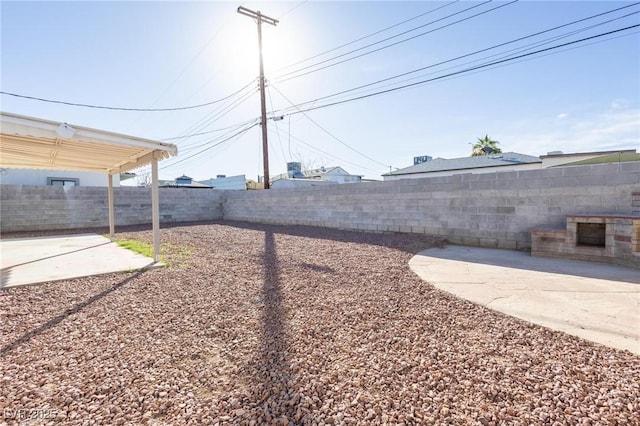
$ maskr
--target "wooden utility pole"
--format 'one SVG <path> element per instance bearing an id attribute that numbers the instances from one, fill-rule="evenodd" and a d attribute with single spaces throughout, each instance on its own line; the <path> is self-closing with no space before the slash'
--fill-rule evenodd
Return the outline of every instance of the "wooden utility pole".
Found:
<path id="1" fill-rule="evenodd" d="M 269 189 L 270 185 L 268 152 L 268 144 L 265 95 L 265 84 L 263 64 L 262 45 L 262 23 L 263 21 L 276 27 L 278 20 L 261 14 L 261 11 L 255 11 L 239 6 L 237 12 L 246 16 L 256 19 L 258 31 L 259 59 L 259 80 L 261 103 L 261 119 L 263 150 L 263 159 L 264 189 Z"/>

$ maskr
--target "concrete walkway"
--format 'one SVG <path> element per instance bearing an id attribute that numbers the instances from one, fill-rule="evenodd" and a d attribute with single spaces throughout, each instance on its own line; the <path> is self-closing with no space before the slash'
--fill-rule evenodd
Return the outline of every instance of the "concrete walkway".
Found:
<path id="1" fill-rule="evenodd" d="M 0 239 L 0 260 L 1 274 L 0 289 L 9 287 L 116 272 L 144 269 L 161 265 L 154 264 L 153 259 L 123 248 L 103 236 L 92 234 L 81 234 L 36 238 Z"/>
<path id="2" fill-rule="evenodd" d="M 451 245 L 444 248 L 433 248 L 420 252 L 410 260 L 409 266 L 422 279 L 457 296 L 510 315 L 544 326 L 571 334 L 594 342 L 640 354 L 640 270 L 590 262 L 531 257 L 529 253 L 514 251 L 458 246 Z"/>

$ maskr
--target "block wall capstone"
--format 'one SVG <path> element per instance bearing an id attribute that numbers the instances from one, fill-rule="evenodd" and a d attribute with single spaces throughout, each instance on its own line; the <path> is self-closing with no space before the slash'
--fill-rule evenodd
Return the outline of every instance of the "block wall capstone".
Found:
<path id="1" fill-rule="evenodd" d="M 67 187 L 16 185 L 1 185 L 0 190 L 0 232 L 11 232 L 102 227 L 108 226 L 108 196 L 106 187 Z M 180 188 L 159 188 L 160 223 L 218 220 L 222 218 L 222 195 L 221 191 Z M 115 226 L 146 224 L 151 222 L 151 192 L 149 188 L 119 187 L 114 189 Z"/>

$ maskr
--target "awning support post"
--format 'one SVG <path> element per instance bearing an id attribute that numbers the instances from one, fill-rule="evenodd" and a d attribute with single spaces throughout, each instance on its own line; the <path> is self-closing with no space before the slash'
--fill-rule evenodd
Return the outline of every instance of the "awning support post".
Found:
<path id="1" fill-rule="evenodd" d="M 108 205 L 109 225 L 109 229 L 110 239 L 114 239 L 115 229 L 115 221 L 114 204 L 113 181 L 113 176 L 110 172 L 108 175 Z"/>
<path id="2" fill-rule="evenodd" d="M 159 205 L 158 172 L 158 161 L 154 152 L 153 158 L 151 163 L 152 179 L 151 193 L 152 197 L 152 221 L 154 262 L 160 262 L 160 249 L 159 226 Z"/>

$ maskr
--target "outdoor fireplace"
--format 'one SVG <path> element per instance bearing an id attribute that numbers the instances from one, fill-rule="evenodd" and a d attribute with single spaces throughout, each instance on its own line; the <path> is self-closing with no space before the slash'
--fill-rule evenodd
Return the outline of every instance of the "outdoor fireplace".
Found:
<path id="1" fill-rule="evenodd" d="M 582 246 L 605 247 L 606 223 L 587 223 L 577 222 L 577 229 L 576 244 Z"/>

